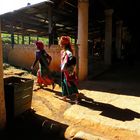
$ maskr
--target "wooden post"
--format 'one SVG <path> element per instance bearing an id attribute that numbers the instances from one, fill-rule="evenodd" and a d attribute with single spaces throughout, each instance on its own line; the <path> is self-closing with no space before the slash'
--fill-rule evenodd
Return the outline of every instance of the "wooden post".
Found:
<path id="1" fill-rule="evenodd" d="M 5 127 L 6 123 L 6 112 L 5 103 L 4 94 L 4 90 L 3 75 L 3 60 L 2 49 L 2 45 L 1 30 L 1 18 L 0 20 L 0 70 L 1 68 L 0 73 L 0 129 L 3 129 Z"/>

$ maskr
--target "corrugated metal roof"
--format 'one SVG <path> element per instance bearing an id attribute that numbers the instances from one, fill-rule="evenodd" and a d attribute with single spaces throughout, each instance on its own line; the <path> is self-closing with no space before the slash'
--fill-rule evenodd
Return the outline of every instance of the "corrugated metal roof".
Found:
<path id="1" fill-rule="evenodd" d="M 64 34 L 62 33 L 68 34 L 72 36 L 76 36 L 77 34 L 78 14 L 78 10 L 77 6 L 78 0 L 52 0 L 48 2 L 42 2 L 34 5 L 30 5 L 26 7 L 16 10 L 12 12 L 6 13 L 0 16 L 1 17 L 2 25 L 2 32 L 6 32 L 9 33 L 14 32 L 15 34 L 34 35 L 43 36 L 47 36 L 49 33 L 49 12 L 48 14 L 49 5 L 51 5 L 52 9 L 52 25 L 55 25 L 52 31 L 57 33 L 59 35 Z M 92 38 L 96 35 L 97 35 L 97 30 L 99 35 L 104 34 L 104 17 L 105 19 L 104 11 L 105 9 L 112 8 L 114 9 L 113 18 L 113 19 L 114 24 L 116 20 L 124 20 L 124 23 L 129 26 L 133 26 L 131 21 L 136 19 L 135 18 L 138 13 L 137 9 L 139 9 L 137 5 L 136 0 L 122 0 L 124 1 L 118 0 L 89 0 L 89 38 L 93 39 Z"/>

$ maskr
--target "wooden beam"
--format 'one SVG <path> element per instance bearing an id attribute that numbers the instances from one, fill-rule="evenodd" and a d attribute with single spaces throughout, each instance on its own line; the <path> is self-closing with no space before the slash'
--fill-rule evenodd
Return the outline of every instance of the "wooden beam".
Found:
<path id="1" fill-rule="evenodd" d="M 5 105 L 4 90 L 4 84 L 3 80 L 4 82 L 3 77 L 3 60 L 2 45 L 1 30 L 1 18 L 0 20 L 0 70 L 1 68 L 0 73 L 0 129 L 4 129 L 6 125 L 6 110 Z"/>

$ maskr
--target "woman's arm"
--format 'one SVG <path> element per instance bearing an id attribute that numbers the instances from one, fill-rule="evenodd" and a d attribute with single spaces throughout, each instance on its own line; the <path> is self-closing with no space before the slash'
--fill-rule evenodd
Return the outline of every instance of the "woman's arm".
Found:
<path id="1" fill-rule="evenodd" d="M 36 52 L 36 57 L 34 62 L 31 67 L 31 70 L 33 70 L 36 64 L 39 59 L 39 54 L 40 53 Z"/>
<path id="2" fill-rule="evenodd" d="M 31 67 L 31 70 L 33 70 L 35 65 L 36 65 L 36 64 L 38 60 L 37 57 Z"/>
<path id="3" fill-rule="evenodd" d="M 68 56 L 66 52 L 63 52 L 62 56 L 61 57 L 61 69 L 62 71 L 66 69 L 65 68 L 67 67 Z"/>
<path id="4" fill-rule="evenodd" d="M 48 64 L 49 66 L 52 60 L 52 57 L 48 54 L 47 53 Z"/>

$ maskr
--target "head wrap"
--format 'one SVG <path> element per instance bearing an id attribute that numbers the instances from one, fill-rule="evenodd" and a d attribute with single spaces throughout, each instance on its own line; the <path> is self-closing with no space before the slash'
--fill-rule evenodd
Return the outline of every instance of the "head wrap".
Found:
<path id="1" fill-rule="evenodd" d="M 61 36 L 60 40 L 59 41 L 59 45 L 65 45 L 70 44 L 70 37 L 68 36 Z"/>
<path id="2" fill-rule="evenodd" d="M 44 49 L 44 45 L 42 41 L 36 41 L 36 43 L 35 43 L 37 47 L 37 49 L 42 50 Z"/>

